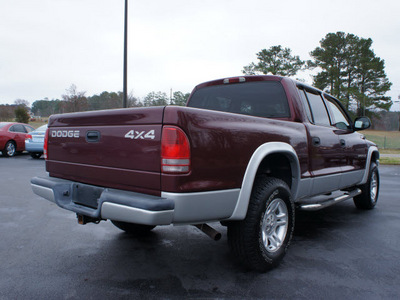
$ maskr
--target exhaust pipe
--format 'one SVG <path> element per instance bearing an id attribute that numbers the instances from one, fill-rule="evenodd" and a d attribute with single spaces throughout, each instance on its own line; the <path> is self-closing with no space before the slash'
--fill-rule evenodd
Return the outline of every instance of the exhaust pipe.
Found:
<path id="1" fill-rule="evenodd" d="M 87 224 L 88 223 L 93 223 L 97 224 L 102 220 L 100 219 L 94 218 L 87 216 L 79 214 L 76 214 L 78 222 L 78 224 L 83 225 Z"/>
<path id="2" fill-rule="evenodd" d="M 195 224 L 197 225 L 192 225 L 194 226 L 200 230 L 208 236 L 215 241 L 216 241 L 220 240 L 222 236 L 220 232 L 217 231 L 213 228 L 206 224 Z"/>

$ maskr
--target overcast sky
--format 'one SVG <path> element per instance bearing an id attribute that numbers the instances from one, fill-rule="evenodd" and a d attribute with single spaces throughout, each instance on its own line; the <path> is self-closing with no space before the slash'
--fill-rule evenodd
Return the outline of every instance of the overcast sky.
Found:
<path id="1" fill-rule="evenodd" d="M 141 98 L 151 91 L 161 91 L 170 94 L 170 89 L 189 93 L 196 84 L 218 78 L 240 75 L 243 66 L 256 60 L 256 53 L 262 49 L 277 45 L 291 48 L 294 54 L 299 55 L 303 60 L 310 59 L 309 52 L 318 46 L 320 41 L 327 33 L 341 31 L 373 40 L 373 48 L 377 56 L 385 60 L 387 77 L 393 84 L 391 93 L 392 100 L 397 100 L 400 92 L 400 1 L 394 0 L 276 1 L 256 0 L 129 0 L 128 91 Z M 124 0 L 0 0 L 0 104 L 12 103 L 17 99 L 26 99 L 32 104 L 35 100 L 59 98 L 71 84 L 75 84 L 79 91 L 86 91 L 87 96 L 107 91 L 121 91 L 123 68 L 123 32 Z M 302 75 L 308 83 L 313 82 L 309 75 Z M 399 110 L 399 102 L 394 109 Z"/>

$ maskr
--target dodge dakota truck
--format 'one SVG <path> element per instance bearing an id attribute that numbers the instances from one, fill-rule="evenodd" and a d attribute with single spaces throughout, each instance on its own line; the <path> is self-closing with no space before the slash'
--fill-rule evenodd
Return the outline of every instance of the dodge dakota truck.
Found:
<path id="1" fill-rule="evenodd" d="M 49 120 L 44 152 L 48 177 L 32 177 L 31 184 L 34 193 L 76 214 L 80 224 L 109 220 L 117 227 L 131 234 L 144 234 L 159 225 L 194 225 L 217 240 L 221 235 L 206 223 L 218 222 L 227 227 L 228 242 L 233 253 L 245 267 L 263 272 L 276 266 L 286 253 L 292 237 L 296 210 L 317 210 L 351 198 L 358 209 L 371 209 L 377 204 L 379 189 L 379 154 L 377 146 L 356 131 L 371 127 L 368 117 L 358 117 L 353 122 L 338 100 L 323 91 L 286 77 L 274 76 L 245 76 L 215 80 L 197 85 L 191 94 L 186 107 L 170 106 L 121 109 L 52 115 Z"/>

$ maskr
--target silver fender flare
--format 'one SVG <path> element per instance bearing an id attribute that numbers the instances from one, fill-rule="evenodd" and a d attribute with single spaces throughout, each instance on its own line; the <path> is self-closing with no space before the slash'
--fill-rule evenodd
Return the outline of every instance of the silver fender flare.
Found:
<path id="1" fill-rule="evenodd" d="M 270 142 L 259 146 L 253 154 L 247 166 L 236 205 L 232 215 L 228 220 L 243 220 L 247 214 L 247 210 L 256 174 L 259 167 L 264 158 L 271 154 L 277 153 L 284 154 L 289 160 L 291 166 L 292 176 L 292 185 L 291 187 L 292 199 L 295 200 L 298 192 L 300 177 L 300 166 L 296 151 L 294 149 L 291 145 L 281 142 Z"/>
<path id="2" fill-rule="evenodd" d="M 372 159 L 372 155 L 376 152 L 379 160 L 379 151 L 377 147 L 375 146 L 370 146 L 368 150 L 368 153 L 366 163 L 365 172 L 362 180 L 360 183 L 361 185 L 366 183 L 368 179 L 370 167 Z"/>

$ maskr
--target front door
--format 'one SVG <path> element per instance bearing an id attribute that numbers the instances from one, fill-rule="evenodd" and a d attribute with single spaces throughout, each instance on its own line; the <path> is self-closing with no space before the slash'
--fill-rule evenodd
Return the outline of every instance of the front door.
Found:
<path id="1" fill-rule="evenodd" d="M 351 186 L 359 182 L 363 178 L 366 163 L 368 147 L 366 143 L 365 138 L 362 134 L 353 131 L 350 121 L 343 109 L 335 99 L 325 96 L 325 99 L 331 116 L 332 122 L 335 127 L 335 133 L 336 133 L 345 156 L 345 160 L 342 169 L 343 175 L 341 181 L 341 188 Z"/>

